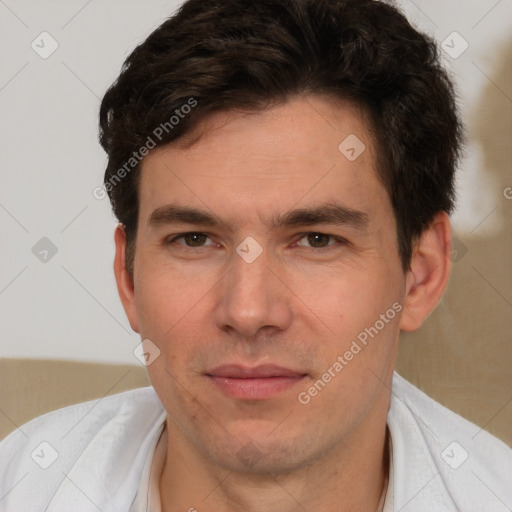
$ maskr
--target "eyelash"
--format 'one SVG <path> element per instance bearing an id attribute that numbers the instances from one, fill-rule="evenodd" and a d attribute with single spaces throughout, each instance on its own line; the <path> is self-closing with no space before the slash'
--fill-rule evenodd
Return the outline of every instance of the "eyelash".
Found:
<path id="1" fill-rule="evenodd" d="M 348 245 L 349 242 L 344 238 L 321 232 L 307 232 L 300 234 L 300 238 L 295 242 L 295 244 L 302 240 L 310 235 L 317 235 L 329 237 L 329 239 L 338 243 L 329 244 L 323 247 L 317 247 L 299 246 L 316 252 L 328 250 L 338 245 Z M 200 235 L 208 237 L 211 241 L 211 239 L 206 233 L 193 231 L 191 232 L 185 232 L 177 235 L 166 241 L 166 244 L 169 245 L 174 243 L 178 240 L 183 239 L 188 235 Z M 179 244 L 186 250 L 190 250 L 192 251 L 204 248 L 205 247 L 210 247 L 204 245 L 196 247 L 184 245 Z"/>

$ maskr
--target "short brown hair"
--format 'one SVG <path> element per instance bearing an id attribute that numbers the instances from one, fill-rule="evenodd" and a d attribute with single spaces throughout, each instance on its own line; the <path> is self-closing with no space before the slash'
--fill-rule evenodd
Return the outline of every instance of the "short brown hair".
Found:
<path id="1" fill-rule="evenodd" d="M 118 78 L 104 96 L 100 110 L 100 141 L 108 156 L 105 183 L 115 215 L 127 228 L 127 268 L 132 273 L 138 217 L 138 184 L 140 151 L 151 139 L 155 147 L 177 140 L 196 126 L 209 113 L 234 109 L 263 109 L 302 93 L 328 94 L 360 103 L 369 112 L 379 157 L 378 173 L 389 194 L 397 223 L 398 248 L 404 270 L 409 267 L 413 243 L 439 211 L 451 212 L 454 200 L 454 173 L 460 153 L 462 132 L 452 83 L 440 63 L 436 44 L 431 38 L 413 28 L 399 10 L 388 3 L 376 0 L 188 0 L 128 56 Z"/>

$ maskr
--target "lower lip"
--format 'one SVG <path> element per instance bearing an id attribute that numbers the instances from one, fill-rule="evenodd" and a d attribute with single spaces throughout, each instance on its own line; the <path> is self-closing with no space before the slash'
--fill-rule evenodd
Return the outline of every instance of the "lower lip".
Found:
<path id="1" fill-rule="evenodd" d="M 304 379 L 304 376 L 301 375 L 296 377 L 285 377 L 251 378 L 234 378 L 215 376 L 209 376 L 213 382 L 222 392 L 231 397 L 239 399 L 250 400 L 261 400 L 273 397 L 279 393 L 291 388 Z"/>

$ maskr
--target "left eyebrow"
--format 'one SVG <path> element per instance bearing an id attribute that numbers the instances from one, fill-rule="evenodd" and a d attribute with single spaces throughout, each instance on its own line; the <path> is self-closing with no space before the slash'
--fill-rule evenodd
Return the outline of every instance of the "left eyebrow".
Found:
<path id="1" fill-rule="evenodd" d="M 317 207 L 311 208 L 295 209 L 273 218 L 271 224 L 274 229 L 281 227 L 308 226 L 319 224 L 343 225 L 366 231 L 369 223 L 369 215 L 365 212 L 356 210 L 337 204 L 329 203 Z"/>

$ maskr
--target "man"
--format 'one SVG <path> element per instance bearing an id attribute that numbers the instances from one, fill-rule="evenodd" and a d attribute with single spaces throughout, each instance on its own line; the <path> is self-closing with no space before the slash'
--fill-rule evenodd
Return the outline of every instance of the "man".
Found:
<path id="1" fill-rule="evenodd" d="M 103 98 L 100 116 L 101 142 L 110 157 L 104 183 L 120 223 L 115 232 L 116 253 L 114 267 L 119 294 L 132 328 L 140 334 L 152 386 L 69 408 L 35 419 L 1 443 L 3 510 L 80 511 L 368 511 L 502 511 L 512 506 L 512 454 L 503 443 L 431 400 L 393 372 L 400 332 L 416 330 L 439 302 L 449 279 L 454 175 L 462 135 L 451 84 L 439 65 L 434 42 L 411 27 L 395 7 L 375 0 L 189 0 L 128 57 L 121 75 Z M 30 454 L 43 442 L 59 456 L 45 471 L 35 467 Z"/>

